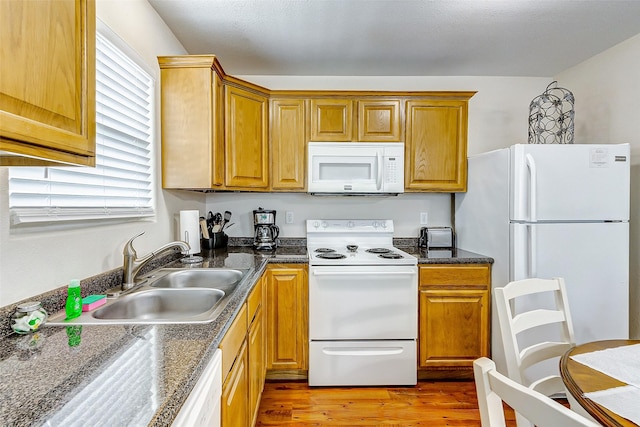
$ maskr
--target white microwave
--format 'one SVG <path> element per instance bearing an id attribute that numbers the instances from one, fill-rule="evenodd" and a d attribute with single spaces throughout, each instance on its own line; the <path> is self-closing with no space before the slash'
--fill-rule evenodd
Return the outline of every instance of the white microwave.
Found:
<path id="1" fill-rule="evenodd" d="M 404 143 L 400 142 L 388 143 L 308 142 L 308 192 L 315 194 L 350 194 L 354 195 L 375 194 L 396 194 L 404 192 Z"/>

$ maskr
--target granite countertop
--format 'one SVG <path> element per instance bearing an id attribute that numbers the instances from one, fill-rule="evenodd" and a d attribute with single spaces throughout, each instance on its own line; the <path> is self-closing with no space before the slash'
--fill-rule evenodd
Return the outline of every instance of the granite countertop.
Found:
<path id="1" fill-rule="evenodd" d="M 86 419 L 88 425 L 169 426 L 192 389 L 257 280 L 265 270 L 268 263 L 307 263 L 306 246 L 280 246 L 276 251 L 256 252 L 249 246 L 238 246 L 204 252 L 204 262 L 192 266 L 200 268 L 224 267 L 250 269 L 231 296 L 226 307 L 215 321 L 205 324 L 83 326 L 80 335 L 80 345 L 73 346 L 66 327 L 45 325 L 36 333 L 23 336 L 12 334 L 0 340 L 0 382 L 3 386 L 0 402 L 0 424 L 13 426 L 64 425 L 70 420 Z M 414 245 L 401 248 L 417 257 L 420 263 L 491 263 L 491 258 L 464 251 L 427 251 Z M 172 261 L 166 267 L 190 268 L 188 264 Z M 113 277 L 101 282 L 102 292 L 113 284 Z M 61 289 L 50 299 L 59 300 Z M 83 281 L 83 296 L 87 292 Z M 85 418 L 91 413 L 94 418 Z"/>

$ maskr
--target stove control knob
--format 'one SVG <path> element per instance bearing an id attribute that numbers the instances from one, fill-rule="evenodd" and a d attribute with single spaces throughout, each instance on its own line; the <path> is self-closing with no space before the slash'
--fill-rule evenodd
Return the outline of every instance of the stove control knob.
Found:
<path id="1" fill-rule="evenodd" d="M 377 221 L 374 221 L 373 224 L 374 229 L 376 229 L 381 226 L 381 223 Z"/>
<path id="2" fill-rule="evenodd" d="M 347 226 L 349 228 L 353 228 L 355 224 L 354 223 L 353 221 L 348 221 Z"/>
<path id="3" fill-rule="evenodd" d="M 384 221 L 381 221 L 379 225 L 384 229 L 388 227 L 387 226 L 386 220 L 382 220 Z"/>
<path id="4" fill-rule="evenodd" d="M 348 245 L 346 246 L 349 252 L 356 252 L 358 248 L 358 246 L 356 245 Z"/>
<path id="5" fill-rule="evenodd" d="M 325 221 L 322 221 L 321 225 L 324 229 L 325 228 L 328 226 L 328 223 Z"/>

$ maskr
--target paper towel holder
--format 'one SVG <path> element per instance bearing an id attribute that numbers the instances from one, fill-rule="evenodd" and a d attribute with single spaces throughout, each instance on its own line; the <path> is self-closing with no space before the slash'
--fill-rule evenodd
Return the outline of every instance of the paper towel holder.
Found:
<path id="1" fill-rule="evenodd" d="M 199 263 L 203 262 L 204 258 L 201 256 L 192 254 L 191 249 L 187 252 L 187 256 L 180 259 L 181 263 L 192 264 Z M 189 241 L 189 232 L 190 231 L 186 230 L 184 231 L 185 235 L 185 239 L 184 241 L 188 243 Z"/>
<path id="2" fill-rule="evenodd" d="M 181 210 L 179 214 L 180 218 L 179 229 L 179 239 L 187 243 L 191 248 L 186 252 L 186 256 L 179 260 L 183 263 L 191 264 L 203 262 L 203 257 L 194 255 L 195 254 L 200 252 L 200 218 L 198 210 Z"/>

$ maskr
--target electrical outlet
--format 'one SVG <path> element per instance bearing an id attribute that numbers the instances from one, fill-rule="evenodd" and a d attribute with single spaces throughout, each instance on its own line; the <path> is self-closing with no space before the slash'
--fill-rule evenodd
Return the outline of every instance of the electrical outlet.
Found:
<path id="1" fill-rule="evenodd" d="M 420 212 L 420 225 L 427 225 L 428 221 L 428 213 L 426 212 Z"/>
<path id="2" fill-rule="evenodd" d="M 293 211 L 286 211 L 285 220 L 286 224 L 292 224 L 294 221 L 294 215 Z"/>

